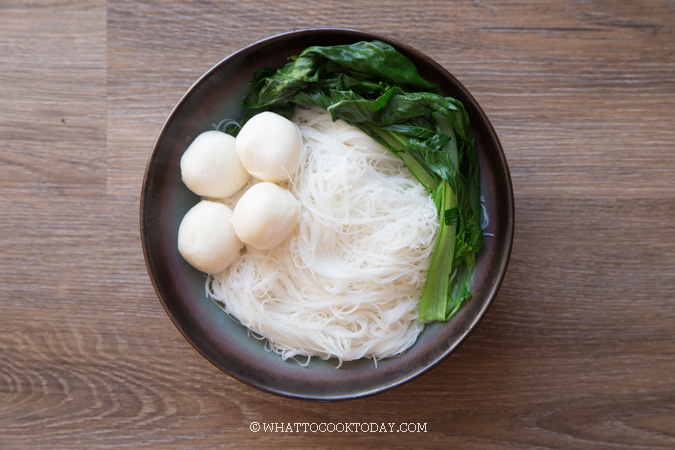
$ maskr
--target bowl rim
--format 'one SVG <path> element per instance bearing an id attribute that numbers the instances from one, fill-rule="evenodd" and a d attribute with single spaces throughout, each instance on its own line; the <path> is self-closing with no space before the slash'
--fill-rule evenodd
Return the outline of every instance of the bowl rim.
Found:
<path id="1" fill-rule="evenodd" d="M 181 96 L 165 119 L 155 139 L 145 168 L 140 199 L 140 237 L 146 268 L 156 294 L 164 310 L 180 333 L 198 353 L 223 372 L 244 384 L 265 392 L 288 398 L 315 401 L 334 401 L 358 399 L 385 392 L 410 382 L 428 372 L 443 361 L 460 346 L 475 329 L 493 303 L 501 286 L 507 271 L 513 246 L 515 231 L 515 201 L 510 171 L 502 145 L 492 124 L 483 109 L 464 85 L 452 74 L 436 61 L 420 51 L 396 39 L 373 32 L 353 28 L 331 27 L 311 27 L 295 29 L 271 35 L 248 44 L 227 55 L 199 76 Z M 346 395 L 306 396 L 299 393 L 275 389 L 255 383 L 222 367 L 199 347 L 189 335 L 180 321 L 170 309 L 159 285 L 148 243 L 146 218 L 149 180 L 152 167 L 158 153 L 158 147 L 178 111 L 201 85 L 230 60 L 281 39 L 318 33 L 333 33 L 361 39 L 376 39 L 390 44 L 399 49 L 416 55 L 454 85 L 472 104 L 496 148 L 500 166 L 503 170 L 505 175 L 508 204 L 504 205 L 509 218 L 503 245 L 503 260 L 486 297 L 478 313 L 474 315 L 459 337 L 447 349 L 425 365 L 409 372 L 405 378 L 387 385 L 351 392 Z"/>

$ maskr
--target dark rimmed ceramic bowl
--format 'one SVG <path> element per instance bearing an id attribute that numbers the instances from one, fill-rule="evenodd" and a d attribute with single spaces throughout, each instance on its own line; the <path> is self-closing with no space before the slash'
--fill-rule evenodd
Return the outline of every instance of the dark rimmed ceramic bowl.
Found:
<path id="1" fill-rule="evenodd" d="M 389 38 L 361 31 L 329 28 L 294 31 L 271 37 L 247 46 L 224 59 L 207 72 L 185 93 L 167 119 L 158 136 L 147 166 L 141 195 L 140 220 L 142 245 L 149 274 L 161 303 L 176 326 L 189 342 L 207 359 L 234 378 L 265 391 L 283 396 L 315 400 L 337 400 L 363 397 L 390 389 L 416 378 L 442 361 L 461 344 L 482 318 L 496 295 L 505 273 L 511 249 L 514 230 L 514 203 L 510 176 L 503 151 L 493 128 L 479 105 L 458 80 L 437 63 L 413 48 Z M 265 350 L 263 342 L 248 335 L 247 330 L 229 317 L 214 303 L 205 297 L 205 276 L 187 264 L 177 252 L 177 231 L 183 215 L 200 200 L 181 183 L 179 161 L 188 144 L 200 133 L 213 128 L 224 118 L 238 118 L 242 115 L 241 100 L 247 92 L 253 71 L 265 67 L 281 67 L 289 56 L 297 54 L 308 46 L 345 44 L 374 39 L 388 42 L 412 60 L 423 76 L 440 87 L 444 94 L 461 100 L 468 111 L 477 141 L 483 195 L 489 220 L 484 247 L 478 255 L 473 287 L 474 296 L 450 322 L 429 324 L 414 346 L 401 356 L 379 361 L 377 367 L 370 359 L 345 363 L 337 370 L 335 361 L 312 360 L 307 368 Z"/>

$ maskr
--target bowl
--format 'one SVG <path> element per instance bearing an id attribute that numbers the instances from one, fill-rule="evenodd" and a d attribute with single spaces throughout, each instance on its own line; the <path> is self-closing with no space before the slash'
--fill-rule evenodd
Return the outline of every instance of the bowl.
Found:
<path id="1" fill-rule="evenodd" d="M 440 363 L 458 347 L 478 324 L 494 300 L 507 268 L 514 232 L 514 201 L 508 166 L 498 138 L 486 115 L 465 87 L 444 68 L 420 52 L 401 42 L 365 31 L 334 28 L 314 28 L 283 33 L 256 42 L 228 56 L 210 69 L 193 84 L 178 102 L 160 130 L 147 164 L 140 201 L 140 229 L 142 245 L 149 275 L 161 304 L 177 328 L 199 353 L 221 370 L 244 383 L 267 392 L 287 397 L 320 401 L 352 399 L 379 393 L 411 381 Z M 280 68 L 292 56 L 313 45 L 336 45 L 376 39 L 391 44 L 415 63 L 422 76 L 438 86 L 446 96 L 452 96 L 463 102 L 469 114 L 476 139 L 485 209 L 489 218 L 485 243 L 478 255 L 473 284 L 473 296 L 449 322 L 428 324 L 416 343 L 402 355 L 378 361 L 377 366 L 369 359 L 346 362 L 338 369 L 335 361 L 313 359 L 306 367 L 266 350 L 264 342 L 251 336 L 247 329 L 225 314 L 219 306 L 205 296 L 205 275 L 188 265 L 177 251 L 177 231 L 183 215 L 201 199 L 188 190 L 181 181 L 179 161 L 189 143 L 201 132 L 217 127 L 222 118 L 241 118 L 243 97 L 249 92 L 252 72 L 263 67 Z"/>

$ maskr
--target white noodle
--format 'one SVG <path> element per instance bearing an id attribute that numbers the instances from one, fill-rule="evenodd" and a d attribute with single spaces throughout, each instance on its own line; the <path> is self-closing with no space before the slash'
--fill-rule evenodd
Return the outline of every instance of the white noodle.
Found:
<path id="1" fill-rule="evenodd" d="M 275 249 L 263 252 L 250 249 L 225 271 L 208 277 L 209 294 L 227 313 L 254 332 L 268 339 L 270 349 L 286 359 L 298 356 L 339 359 L 339 363 L 364 357 L 376 360 L 398 355 L 414 344 L 423 327 L 418 318 L 418 307 L 438 225 L 436 209 L 428 193 L 397 158 L 363 133 L 341 121 L 332 122 L 328 113 L 317 109 L 299 109 L 294 118 L 303 136 L 301 168 L 285 185 L 299 199 L 302 209 L 300 223 L 288 239 Z"/>

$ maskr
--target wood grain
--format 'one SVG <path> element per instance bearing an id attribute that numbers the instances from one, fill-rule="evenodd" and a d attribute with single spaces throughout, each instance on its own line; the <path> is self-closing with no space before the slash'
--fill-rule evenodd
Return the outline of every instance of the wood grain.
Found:
<path id="1" fill-rule="evenodd" d="M 201 448 L 333 449 L 337 448 L 586 449 L 675 449 L 675 129 L 675 4 L 671 1 L 398 1 L 253 2 L 103 1 L 44 0 L 33 2 L 0 1 L 0 301 L 0 449 Z M 201 74 L 230 53 L 265 36 L 314 25 L 364 29 L 405 41 L 438 61 L 464 83 L 485 109 L 500 137 L 508 159 L 516 195 L 516 233 L 510 267 L 497 299 L 482 323 L 453 356 L 414 382 L 369 399 L 325 404 L 277 398 L 235 381 L 204 360 L 175 329 L 155 296 L 144 265 L 138 230 L 139 195 L 146 162 L 162 123 L 180 97 Z M 250 423 L 425 423 L 422 433 L 253 433 Z"/>

